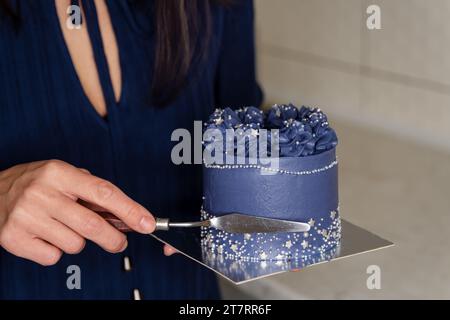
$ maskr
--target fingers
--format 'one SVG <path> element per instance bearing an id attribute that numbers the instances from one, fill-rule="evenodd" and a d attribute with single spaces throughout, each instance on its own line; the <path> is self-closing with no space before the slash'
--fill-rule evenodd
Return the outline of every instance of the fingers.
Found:
<path id="1" fill-rule="evenodd" d="M 76 203 L 67 200 L 63 207 L 58 210 L 55 210 L 54 218 L 66 225 L 81 236 L 94 242 L 106 250 L 113 253 L 121 252 L 126 249 L 128 243 L 125 235 L 113 227 L 97 214 L 86 208 Z"/>
<path id="2" fill-rule="evenodd" d="M 176 253 L 178 253 L 178 251 L 174 248 L 172 246 L 165 244 L 163 249 L 164 253 L 166 256 L 170 256 Z"/>
<path id="3" fill-rule="evenodd" d="M 145 208 L 134 201 L 127 196 L 118 188 L 111 183 L 107 181 L 91 175 L 72 167 L 71 172 L 70 179 L 64 179 L 64 190 L 72 195 L 82 199 L 83 200 L 101 207 L 107 211 L 112 213 L 120 219 L 131 228 L 138 232 L 146 234 L 153 232 L 155 228 L 155 220 L 151 214 Z"/>
<path id="4" fill-rule="evenodd" d="M 33 238 L 35 239 L 30 239 L 29 243 L 24 246 L 29 248 L 25 252 L 23 257 L 29 259 L 38 263 L 44 266 L 48 266 L 55 265 L 60 259 L 62 255 L 62 251 L 54 246 L 38 238 Z"/>
<path id="5" fill-rule="evenodd" d="M 80 199 L 77 202 L 81 205 L 92 211 L 97 212 L 105 212 L 106 210 L 100 206 L 95 204 L 90 203 Z"/>
<path id="6" fill-rule="evenodd" d="M 86 170 L 88 169 L 81 168 L 79 169 L 85 173 L 90 174 L 91 174 L 90 171 Z"/>
<path id="7" fill-rule="evenodd" d="M 16 230 L 13 232 L 9 231 L 6 233 L 2 233 L 1 242 L 2 247 L 13 255 L 36 262 L 44 266 L 50 266 L 56 264 L 60 259 L 62 255 L 62 251 L 54 246 L 40 239 L 31 237 L 31 235 L 21 230 Z"/>
<path id="8" fill-rule="evenodd" d="M 58 248 L 62 249 L 65 253 L 72 254 L 76 254 L 81 252 L 84 248 L 86 243 L 84 238 L 63 224 L 58 221 L 51 218 L 37 220 L 34 224 L 33 231 L 37 237 L 44 240 Z"/>

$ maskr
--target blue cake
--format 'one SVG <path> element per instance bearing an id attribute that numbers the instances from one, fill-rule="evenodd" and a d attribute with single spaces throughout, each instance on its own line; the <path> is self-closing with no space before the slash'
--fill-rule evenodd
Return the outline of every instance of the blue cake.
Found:
<path id="1" fill-rule="evenodd" d="M 311 229 L 307 232 L 293 233 L 272 233 L 232 234 L 212 228 L 203 228 L 201 232 L 202 244 L 205 250 L 212 254 L 221 255 L 226 258 L 246 261 L 297 260 L 306 260 L 329 255 L 339 247 L 341 230 L 338 202 L 338 164 L 336 156 L 337 137 L 335 131 L 330 127 L 326 116 L 320 109 L 305 107 L 299 108 L 291 105 L 275 105 L 265 113 L 254 107 L 248 107 L 237 110 L 227 109 L 216 109 L 205 124 L 204 132 L 218 132 L 224 134 L 222 139 L 219 135 L 207 136 L 204 142 L 205 149 L 209 149 L 211 157 L 204 160 L 203 175 L 204 196 L 203 200 L 202 219 L 207 219 L 235 212 L 247 215 L 309 223 Z M 260 138 L 251 140 L 251 135 Z M 245 148 L 235 147 L 240 143 Z M 267 159 L 273 160 L 269 165 Z M 264 149 L 265 153 L 257 153 Z"/>

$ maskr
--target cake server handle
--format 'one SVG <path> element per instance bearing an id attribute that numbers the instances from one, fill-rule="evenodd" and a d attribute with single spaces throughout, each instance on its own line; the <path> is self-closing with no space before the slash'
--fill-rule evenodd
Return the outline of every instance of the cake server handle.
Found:
<path id="1" fill-rule="evenodd" d="M 173 227 L 189 228 L 192 227 L 210 226 L 210 221 L 208 220 L 193 222 L 172 222 L 167 218 L 155 218 L 156 222 L 155 231 L 161 230 L 162 231 L 166 231 Z M 108 212 L 96 212 L 101 216 L 109 223 L 117 229 L 122 232 L 132 232 L 133 230 L 129 227 L 121 220 L 112 214 Z"/>

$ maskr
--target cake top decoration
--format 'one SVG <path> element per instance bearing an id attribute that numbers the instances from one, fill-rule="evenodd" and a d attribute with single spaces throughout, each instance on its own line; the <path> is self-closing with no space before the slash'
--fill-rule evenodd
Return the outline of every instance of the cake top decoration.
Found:
<path id="1" fill-rule="evenodd" d="M 268 152 L 270 153 L 270 142 L 274 134 L 278 134 L 279 153 L 280 157 L 303 157 L 318 154 L 331 149 L 337 145 L 338 141 L 335 131 L 330 127 L 326 116 L 320 109 L 303 106 L 299 109 L 294 104 L 282 105 L 275 104 L 266 112 L 251 106 L 234 110 L 230 108 L 220 109 L 216 109 L 205 124 L 204 130 L 213 129 L 217 129 L 222 133 L 224 146 L 227 138 L 227 134 L 233 132 L 233 148 L 232 152 L 236 153 L 238 145 L 241 139 L 247 139 L 244 141 L 246 154 L 247 157 L 249 153 L 249 149 L 257 147 L 257 140 L 248 139 L 249 136 L 258 136 L 262 129 L 267 129 L 267 144 L 269 148 Z M 217 136 L 215 140 L 205 141 L 205 146 L 217 140 Z M 225 147 L 222 149 L 228 153 L 230 150 Z"/>

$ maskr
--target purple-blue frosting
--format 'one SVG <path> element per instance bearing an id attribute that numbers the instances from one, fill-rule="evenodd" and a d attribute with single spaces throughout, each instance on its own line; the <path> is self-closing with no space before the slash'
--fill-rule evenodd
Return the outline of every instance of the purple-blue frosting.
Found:
<path id="1" fill-rule="evenodd" d="M 265 113 L 260 109 L 253 107 L 247 107 L 235 110 L 229 108 L 221 109 L 217 109 L 209 118 L 205 125 L 205 129 L 219 129 L 225 137 L 226 128 L 235 130 L 242 129 L 245 133 L 248 130 L 271 129 L 279 129 L 279 145 L 281 157 L 300 157 L 318 154 L 331 149 L 337 145 L 338 141 L 335 131 L 330 127 L 326 116 L 320 109 L 303 106 L 299 109 L 292 104 L 286 105 L 275 105 Z M 270 146 L 271 134 L 268 130 L 268 146 Z M 205 142 L 206 145 L 212 142 Z M 235 146 L 237 141 L 236 137 Z"/>

